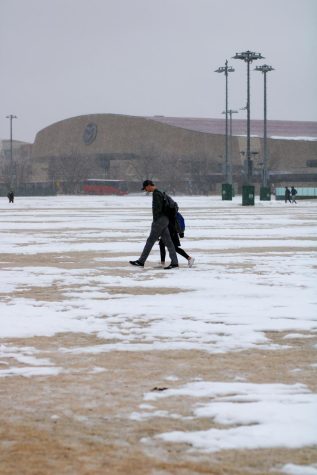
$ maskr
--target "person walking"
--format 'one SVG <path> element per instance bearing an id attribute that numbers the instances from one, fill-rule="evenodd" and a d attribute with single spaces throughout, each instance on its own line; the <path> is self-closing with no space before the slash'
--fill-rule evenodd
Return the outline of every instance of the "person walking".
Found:
<path id="1" fill-rule="evenodd" d="M 291 193 L 288 187 L 286 185 L 285 190 L 285 203 L 289 202 L 290 204 L 291 202 Z"/>
<path id="2" fill-rule="evenodd" d="M 142 190 L 153 194 L 152 203 L 152 208 L 153 220 L 150 233 L 140 257 L 134 261 L 129 261 L 132 266 L 143 267 L 150 253 L 155 242 L 161 237 L 167 247 L 171 261 L 170 265 L 163 268 L 166 270 L 176 268 L 178 268 L 178 261 L 174 245 L 171 238 L 168 226 L 169 224 L 169 218 L 164 213 L 164 195 L 155 185 L 152 180 L 145 180 L 143 183 Z"/>
<path id="3" fill-rule="evenodd" d="M 186 253 L 181 247 L 180 238 L 184 238 L 184 230 L 180 229 L 178 225 L 177 216 L 175 220 L 170 219 L 168 227 L 172 241 L 174 245 L 176 253 L 184 257 L 188 262 L 188 266 L 191 267 L 193 266 L 195 259 Z M 161 237 L 159 240 L 161 263 L 164 267 L 166 254 L 165 243 Z"/>
<path id="4" fill-rule="evenodd" d="M 14 193 L 11 189 L 7 195 L 9 202 L 10 203 L 14 203 Z"/>
<path id="5" fill-rule="evenodd" d="M 290 192 L 292 200 L 292 204 L 293 203 L 297 204 L 295 197 L 297 193 L 297 190 L 293 187 L 295 186 L 292 186 Z"/>

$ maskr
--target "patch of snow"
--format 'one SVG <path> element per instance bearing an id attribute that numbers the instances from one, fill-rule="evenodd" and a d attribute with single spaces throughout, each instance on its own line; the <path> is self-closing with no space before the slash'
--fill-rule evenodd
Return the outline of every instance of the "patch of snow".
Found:
<path id="1" fill-rule="evenodd" d="M 145 395 L 144 401 L 157 401 L 164 398 L 179 397 L 188 397 L 187 407 L 191 407 L 193 417 L 210 419 L 211 423 L 221 424 L 223 428 L 219 429 L 211 428 L 206 430 L 192 431 L 176 431 L 160 434 L 155 437 L 166 442 L 179 443 L 186 443 L 198 450 L 209 452 L 230 449 L 251 449 L 275 447 L 286 447 L 295 448 L 317 444 L 316 422 L 317 418 L 317 395 L 310 392 L 306 386 L 301 384 L 288 385 L 282 384 L 266 384 L 210 382 L 193 382 L 177 389 L 170 389 L 158 393 L 150 392 Z M 156 417 L 156 411 L 138 415 L 140 417 Z M 196 402 L 199 397 L 199 403 Z"/>
<path id="2" fill-rule="evenodd" d="M 317 464 L 310 465 L 310 466 L 305 465 L 285 464 L 280 470 L 284 473 L 288 475 L 317 475 Z"/>

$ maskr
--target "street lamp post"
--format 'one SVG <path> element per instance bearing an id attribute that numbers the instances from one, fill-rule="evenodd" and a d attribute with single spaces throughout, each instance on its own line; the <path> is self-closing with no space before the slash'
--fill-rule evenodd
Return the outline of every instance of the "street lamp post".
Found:
<path id="1" fill-rule="evenodd" d="M 231 180 L 233 175 L 232 164 L 232 114 L 238 113 L 238 111 L 230 109 L 228 112 L 229 112 L 230 120 L 230 140 L 230 168 Z"/>
<path id="2" fill-rule="evenodd" d="M 233 182 L 232 162 L 232 114 L 237 113 L 238 113 L 238 111 L 230 109 L 226 112 L 229 114 L 229 139 L 230 137 L 229 144 L 228 163 L 228 174 L 229 178 L 228 182 L 231 183 Z M 225 111 L 221 113 L 225 114 Z"/>
<path id="3" fill-rule="evenodd" d="M 228 66 L 228 60 L 225 61 L 225 65 L 224 67 L 220 67 L 214 72 L 220 73 L 224 73 L 225 75 L 225 169 L 226 183 L 230 185 L 232 190 L 232 176 L 231 179 L 229 175 L 228 156 L 228 73 L 230 72 L 234 72 L 234 69 L 230 66 Z M 223 198 L 224 200 L 224 194 L 222 194 Z M 231 194 L 232 196 L 232 192 L 228 194 L 230 195 Z M 232 199 L 232 197 L 230 198 L 228 199 Z"/>
<path id="4" fill-rule="evenodd" d="M 264 144 L 264 154 L 263 167 L 262 184 L 262 188 L 260 191 L 260 200 L 270 200 L 270 190 L 267 190 L 268 184 L 268 158 L 267 135 L 267 81 L 266 76 L 268 72 L 269 72 L 275 69 L 269 65 L 263 64 L 265 65 L 255 67 L 255 71 L 260 71 L 263 73 L 264 81 L 264 132 L 263 136 Z"/>
<path id="5" fill-rule="evenodd" d="M 254 60 L 263 59 L 263 56 L 259 53 L 253 52 L 248 50 L 240 53 L 236 53 L 233 59 L 239 59 L 245 61 L 247 64 L 247 105 L 246 103 L 247 111 L 247 148 L 246 152 L 247 156 L 247 185 L 250 185 L 252 174 L 252 166 L 250 146 L 250 65 Z M 254 204 L 254 188 L 253 191 L 253 197 L 251 197 L 252 193 L 251 191 L 248 193 L 250 198 L 245 199 L 242 204 Z"/>
<path id="6" fill-rule="evenodd" d="M 10 119 L 10 189 L 12 189 L 13 183 L 13 147 L 12 128 L 12 120 L 17 118 L 17 116 L 11 114 L 5 117 L 8 119 Z"/>

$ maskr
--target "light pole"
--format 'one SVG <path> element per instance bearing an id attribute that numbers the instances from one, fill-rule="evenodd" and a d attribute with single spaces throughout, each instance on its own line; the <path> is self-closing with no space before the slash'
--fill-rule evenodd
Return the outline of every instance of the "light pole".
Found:
<path id="1" fill-rule="evenodd" d="M 8 119 L 10 119 L 10 189 L 12 188 L 13 182 L 13 149 L 12 130 L 12 121 L 13 119 L 17 119 L 17 116 L 11 114 L 5 117 Z"/>
<path id="2" fill-rule="evenodd" d="M 254 61 L 254 60 L 263 59 L 263 56 L 259 53 L 253 52 L 248 50 L 240 53 L 236 53 L 233 59 L 239 59 L 245 61 L 247 64 L 247 105 L 246 103 L 247 111 L 247 148 L 246 152 L 247 156 L 247 184 L 250 184 L 252 175 L 252 165 L 250 147 L 250 63 Z M 249 203 L 247 199 L 244 204 L 254 204 L 254 194 L 253 196 L 253 203 L 251 198 Z"/>
<path id="3" fill-rule="evenodd" d="M 232 186 L 232 176 L 230 181 L 228 162 L 228 73 L 230 72 L 234 72 L 234 69 L 230 66 L 228 66 L 228 60 L 225 61 L 225 65 L 224 67 L 220 67 L 214 72 L 220 73 L 224 73 L 225 75 L 225 170 L 226 182 Z"/>
<path id="4" fill-rule="evenodd" d="M 232 184 L 233 180 L 232 165 L 232 114 L 237 113 L 238 113 L 238 111 L 230 109 L 226 112 L 229 114 L 229 135 L 230 139 L 229 144 L 229 152 L 228 157 L 229 155 L 228 166 L 228 172 L 229 180 L 228 182 Z M 225 114 L 225 111 L 221 113 Z"/>
<path id="5" fill-rule="evenodd" d="M 264 140 L 264 158 L 263 165 L 262 186 L 263 190 L 260 190 L 260 199 L 265 200 L 270 200 L 270 191 L 263 189 L 268 187 L 268 158 L 267 135 L 267 83 L 266 76 L 268 72 L 269 72 L 275 69 L 269 65 L 263 64 L 265 65 L 255 67 L 255 70 L 263 72 L 264 82 Z M 269 198 L 267 199 L 268 194 Z"/>

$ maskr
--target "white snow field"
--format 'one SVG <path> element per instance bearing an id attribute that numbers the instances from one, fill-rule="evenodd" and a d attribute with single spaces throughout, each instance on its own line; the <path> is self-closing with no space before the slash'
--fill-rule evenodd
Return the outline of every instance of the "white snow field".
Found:
<path id="1" fill-rule="evenodd" d="M 118 351 L 141 352 L 185 350 L 200 350 L 210 354 L 257 349 L 276 351 L 281 347 L 269 338 L 268 332 L 283 332 L 286 345 L 291 347 L 301 337 L 308 346 L 317 332 L 317 201 L 299 201 L 296 206 L 279 201 L 263 202 L 256 200 L 255 206 L 241 206 L 241 196 L 235 197 L 232 202 L 206 196 L 175 196 L 186 221 L 186 232 L 181 246 L 197 260 L 191 269 L 180 255 L 180 268 L 166 272 L 159 265 L 159 248 L 155 244 L 144 269 L 134 268 L 128 261 L 139 257 L 148 234 L 151 221 L 151 196 L 140 194 L 121 197 L 71 196 L 43 197 L 17 197 L 14 205 L 9 205 L 5 199 L 1 200 L 0 247 L 3 260 L 0 272 L 0 377 L 55 375 L 64 371 L 48 360 L 37 356 L 37 349 L 31 346 L 16 346 L 7 340 L 52 335 L 67 332 L 93 334 L 100 338 L 100 344 L 58 349 L 63 354 L 93 354 Z M 248 449 L 274 447 L 298 448 L 317 445 L 317 395 L 303 384 L 256 384 L 245 381 L 190 381 L 177 387 L 177 376 L 170 375 L 175 387 L 160 393 L 146 393 L 139 412 L 132 413 L 130 419 L 136 421 L 155 417 L 182 418 L 186 415 L 157 411 L 156 403 L 163 398 L 189 397 L 190 418 L 207 418 L 218 423 L 219 427 L 198 431 L 174 431 L 158 434 L 151 440 L 145 438 L 139 442 L 145 446 L 160 439 L 170 444 L 184 442 L 197 451 L 214 452 L 226 449 Z M 52 287 L 60 288 L 61 298 L 52 301 L 18 294 L 30 288 Z M 316 465 L 299 467 L 291 462 L 280 469 L 282 473 L 316 474 Z M 88 253 L 90 257 L 89 266 L 76 266 L 73 253 Z M 10 255 L 25 256 L 28 264 L 21 266 L 6 265 Z M 55 267 L 45 265 L 45 256 L 57 253 L 59 265 Z M 2 364 L 1 359 L 9 356 L 11 363 Z M 311 350 L 317 349 L 312 342 Z"/>

